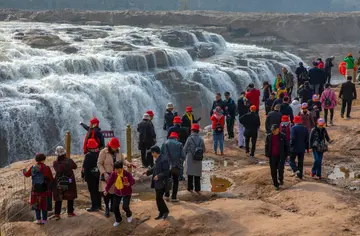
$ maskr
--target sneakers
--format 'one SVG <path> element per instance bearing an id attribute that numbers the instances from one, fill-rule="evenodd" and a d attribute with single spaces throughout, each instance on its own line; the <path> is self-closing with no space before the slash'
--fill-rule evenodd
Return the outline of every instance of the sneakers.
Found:
<path id="1" fill-rule="evenodd" d="M 274 188 L 277 192 L 278 190 L 279 192 L 280 188 L 279 186 L 275 186 Z"/>
<path id="2" fill-rule="evenodd" d="M 132 217 L 128 217 L 127 220 L 128 223 L 131 223 L 133 219 Z"/>
<path id="3" fill-rule="evenodd" d="M 46 220 L 41 220 L 41 224 L 45 224 L 49 221 Z"/>
<path id="4" fill-rule="evenodd" d="M 120 222 L 114 222 L 113 226 L 116 227 L 118 227 L 120 224 Z"/>
<path id="5" fill-rule="evenodd" d="M 171 202 L 180 202 L 180 200 L 178 199 L 171 199 Z"/>
<path id="6" fill-rule="evenodd" d="M 39 225 L 43 224 L 42 223 L 42 221 L 40 220 L 36 220 L 35 223 Z"/>
<path id="7" fill-rule="evenodd" d="M 68 213 L 68 217 L 75 217 L 77 215 L 74 213 Z"/>

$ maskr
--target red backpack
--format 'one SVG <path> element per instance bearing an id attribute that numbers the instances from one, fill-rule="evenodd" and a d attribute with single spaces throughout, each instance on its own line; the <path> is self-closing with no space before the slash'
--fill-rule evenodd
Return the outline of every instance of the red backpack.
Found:
<path id="1" fill-rule="evenodd" d="M 285 124 L 287 123 L 281 123 L 280 127 L 281 126 L 280 130 L 281 132 L 282 133 L 286 136 L 286 139 L 289 143 L 290 141 L 290 137 L 291 127 L 291 123 L 289 122 L 290 123 Z"/>

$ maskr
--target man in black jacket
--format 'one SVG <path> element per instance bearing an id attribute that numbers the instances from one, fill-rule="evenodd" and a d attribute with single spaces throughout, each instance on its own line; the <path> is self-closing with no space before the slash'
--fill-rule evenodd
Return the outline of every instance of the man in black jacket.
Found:
<path id="1" fill-rule="evenodd" d="M 275 189 L 279 191 L 279 186 L 284 184 L 284 169 L 285 161 L 289 153 L 288 149 L 288 143 L 284 134 L 280 133 L 279 126 L 274 124 L 271 128 L 272 133 L 268 134 L 267 135 L 265 143 L 265 156 L 269 158 L 271 173 L 272 178 Z"/>
<path id="2" fill-rule="evenodd" d="M 321 89 L 325 83 L 326 78 L 324 70 L 317 68 L 318 64 L 317 62 L 313 62 L 313 69 L 312 67 L 309 71 L 309 81 L 313 89 L 314 94 L 320 94 L 320 96 L 322 92 Z"/>
<path id="3" fill-rule="evenodd" d="M 164 123 L 163 130 L 168 131 L 168 129 L 174 125 L 173 122 L 174 117 L 177 116 L 177 112 L 173 112 L 174 108 L 173 104 L 172 103 L 168 103 L 167 105 L 165 114 L 164 119 Z"/>
<path id="4" fill-rule="evenodd" d="M 181 142 L 184 146 L 186 142 L 188 137 L 189 137 L 189 133 L 187 128 L 181 126 L 181 118 L 180 116 L 176 116 L 173 121 L 174 125 L 175 126 L 170 127 L 168 131 L 167 138 L 168 140 L 172 132 L 174 132 L 178 133 L 179 137 L 179 142 Z"/>
<path id="5" fill-rule="evenodd" d="M 249 112 L 250 104 L 246 97 L 245 96 L 245 92 L 241 92 L 240 98 L 238 99 L 237 106 L 237 111 L 239 115 L 238 135 L 238 142 L 239 148 L 243 148 L 245 146 L 244 139 L 244 126 L 240 123 L 240 119 L 241 117 Z"/>
<path id="6" fill-rule="evenodd" d="M 289 104 L 290 100 L 290 98 L 288 97 L 284 97 L 283 101 L 283 105 L 282 103 L 280 107 L 280 111 L 284 117 L 284 115 L 291 117 L 290 118 L 291 123 L 293 123 L 293 117 L 294 119 L 293 111 Z"/>
<path id="7" fill-rule="evenodd" d="M 150 166 L 151 168 L 153 165 L 153 159 L 151 154 L 149 150 L 156 142 L 156 135 L 153 124 L 152 124 L 150 120 L 150 116 L 146 113 L 143 115 L 143 119 L 138 125 L 137 131 L 139 132 L 139 147 L 138 147 L 141 152 L 141 155 L 142 165 L 146 168 Z"/>
<path id="8" fill-rule="evenodd" d="M 221 108 L 223 111 L 224 113 L 225 109 L 224 103 L 222 99 L 221 93 L 216 93 L 216 99 L 213 103 L 210 113 L 210 118 L 213 115 L 214 111 L 215 110 L 217 106 L 221 107 Z"/>
<path id="9" fill-rule="evenodd" d="M 246 153 L 250 153 L 250 157 L 250 158 L 254 158 L 256 145 L 258 135 L 258 131 L 260 126 L 260 119 L 258 113 L 257 115 L 257 110 L 256 106 L 252 105 L 250 108 L 250 112 L 242 116 L 239 121 L 244 126 L 245 130 L 244 132 L 245 140 Z M 250 138 L 252 143 L 251 152 L 250 151 L 250 147 L 249 146 L 250 142 Z"/>
<path id="10" fill-rule="evenodd" d="M 279 96 L 279 98 L 274 101 L 272 108 L 273 111 L 276 105 L 281 105 L 283 103 L 283 99 L 285 96 L 284 92 L 283 94 L 282 92 Z"/>
<path id="11" fill-rule="evenodd" d="M 333 62 L 335 58 L 336 57 L 332 56 L 331 57 L 326 59 L 325 64 L 325 68 L 326 80 L 327 82 L 325 83 L 331 84 L 330 81 L 331 81 L 332 67 L 334 67 Z"/>
<path id="12" fill-rule="evenodd" d="M 346 119 L 351 118 L 350 113 L 351 113 L 352 101 L 357 99 L 357 95 L 356 88 L 354 83 L 352 83 L 352 76 L 348 76 L 347 78 L 347 82 L 343 83 L 340 90 L 339 94 L 339 98 L 343 99 L 342 100 L 341 117 L 344 118 L 345 108 L 347 107 Z"/>
<path id="13" fill-rule="evenodd" d="M 225 109 L 226 125 L 227 123 L 228 138 L 230 139 L 234 138 L 234 127 L 236 112 L 236 105 L 234 101 L 230 96 L 230 92 L 225 92 L 225 99 L 223 102 Z"/>
<path id="14" fill-rule="evenodd" d="M 297 67 L 295 73 L 297 77 L 298 83 L 298 87 L 299 87 L 305 83 L 309 78 L 307 69 L 304 67 L 303 62 L 300 62 L 299 65 L 299 67 Z"/>
<path id="15" fill-rule="evenodd" d="M 299 88 L 298 94 L 301 100 L 301 103 L 306 103 L 312 98 L 313 92 L 312 87 L 311 89 L 310 84 L 307 80 L 301 88 Z"/>
<path id="16" fill-rule="evenodd" d="M 279 104 L 274 107 L 274 111 L 272 111 L 268 114 L 266 118 L 265 125 L 266 131 L 268 134 L 271 133 L 271 129 L 272 125 L 276 124 L 276 125 L 280 127 L 280 125 L 282 117 L 282 113 L 280 112 L 280 108 L 281 104 L 280 106 Z"/>

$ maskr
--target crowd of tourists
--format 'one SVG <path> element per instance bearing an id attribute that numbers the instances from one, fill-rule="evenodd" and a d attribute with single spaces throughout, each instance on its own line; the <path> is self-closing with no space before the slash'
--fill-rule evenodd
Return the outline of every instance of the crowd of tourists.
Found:
<path id="1" fill-rule="evenodd" d="M 264 127 L 266 132 L 265 145 L 265 155 L 269 161 L 273 183 L 276 190 L 284 183 L 284 166 L 288 162 L 292 171 L 292 175 L 302 179 L 304 175 L 303 166 L 305 153 L 312 151 L 314 162 L 311 172 L 311 177 L 321 179 L 322 159 L 331 142 L 326 127 L 334 124 L 334 109 L 338 105 L 336 93 L 331 87 L 331 72 L 334 65 L 334 57 L 330 57 L 323 62 L 321 58 L 313 62 L 313 67 L 308 70 L 301 62 L 293 75 L 287 68 L 282 68 L 282 73 L 277 75 L 272 85 L 267 81 L 263 82 L 262 94 L 251 82 L 235 103 L 229 92 L 224 92 L 224 100 L 221 93 L 217 93 L 210 111 L 211 130 L 214 154 L 224 155 L 224 142 L 235 138 L 234 126 L 238 115 L 238 146 L 248 154 L 251 160 L 255 160 L 256 145 L 261 124 L 259 115 L 260 99 L 263 103 L 266 116 Z M 200 118 L 195 118 L 192 106 L 187 106 L 182 117 L 177 114 L 172 103 L 168 103 L 164 117 L 163 132 L 167 132 L 167 140 L 157 147 L 157 133 L 153 124 L 154 112 L 150 110 L 145 112 L 137 128 L 139 135 L 138 149 L 140 150 L 142 166 L 147 169 L 143 174 L 151 177 L 151 187 L 155 189 L 156 202 L 159 213 L 155 220 L 166 219 L 170 213 L 165 201 L 179 202 L 177 195 L 180 181 L 187 179 L 187 190 L 196 194 L 201 194 L 202 161 L 206 150 L 204 141 L 200 134 L 201 129 L 199 124 Z M 108 217 L 113 213 L 115 219 L 114 226 L 116 227 L 123 221 L 119 207 L 121 203 L 128 222 L 132 222 L 132 212 L 130 208 L 132 187 L 136 183 L 131 173 L 125 169 L 137 167 L 125 159 L 120 150 L 120 141 L 114 137 L 106 144 L 97 118 L 92 118 L 89 125 L 79 123 L 87 132 L 83 145 L 84 159 L 82 167 L 82 178 L 87 184 L 91 202 L 88 212 L 96 212 L 105 207 L 103 216 Z M 74 217 L 74 201 L 77 197 L 77 189 L 74 170 L 78 168 L 75 162 L 67 156 L 64 147 L 58 146 L 55 151 L 57 158 L 52 165 L 55 171 L 54 177 L 49 166 L 45 165 L 46 156 L 40 153 L 35 156 L 36 165 L 23 170 L 24 176 L 32 178 L 32 187 L 30 203 L 36 214 L 36 224 L 43 224 L 47 222 L 48 211 L 52 209 L 52 200 L 55 201 L 54 219 L 60 220 L 63 199 L 67 201 L 67 217 Z M 347 81 L 342 84 L 338 97 L 342 100 L 341 118 L 351 118 L 351 104 L 357 97 L 354 81 L 356 74 L 354 67 L 355 62 L 350 54 L 344 59 L 348 64 Z M 360 65 L 360 59 L 356 62 Z"/>

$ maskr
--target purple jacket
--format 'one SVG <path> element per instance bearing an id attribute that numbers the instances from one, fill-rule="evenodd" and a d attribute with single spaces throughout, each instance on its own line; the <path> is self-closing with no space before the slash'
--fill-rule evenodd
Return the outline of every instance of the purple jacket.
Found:
<path id="1" fill-rule="evenodd" d="M 121 190 L 120 190 L 115 187 L 114 189 L 114 193 L 119 196 L 127 196 L 132 194 L 132 187 L 135 183 L 135 181 L 132 175 L 128 172 L 124 170 L 124 177 L 126 177 L 128 178 L 129 186 L 123 186 L 125 187 Z M 110 188 L 114 185 L 117 179 L 118 175 L 115 171 L 113 171 L 110 176 L 107 182 L 107 184 L 105 190 L 107 192 L 108 192 Z"/>
<path id="2" fill-rule="evenodd" d="M 336 95 L 334 91 L 330 89 L 325 89 L 321 96 L 320 101 L 324 109 L 331 109 L 335 108 L 337 104 L 337 100 Z M 325 103 L 326 98 L 330 100 L 331 102 L 331 106 L 326 106 Z"/>

